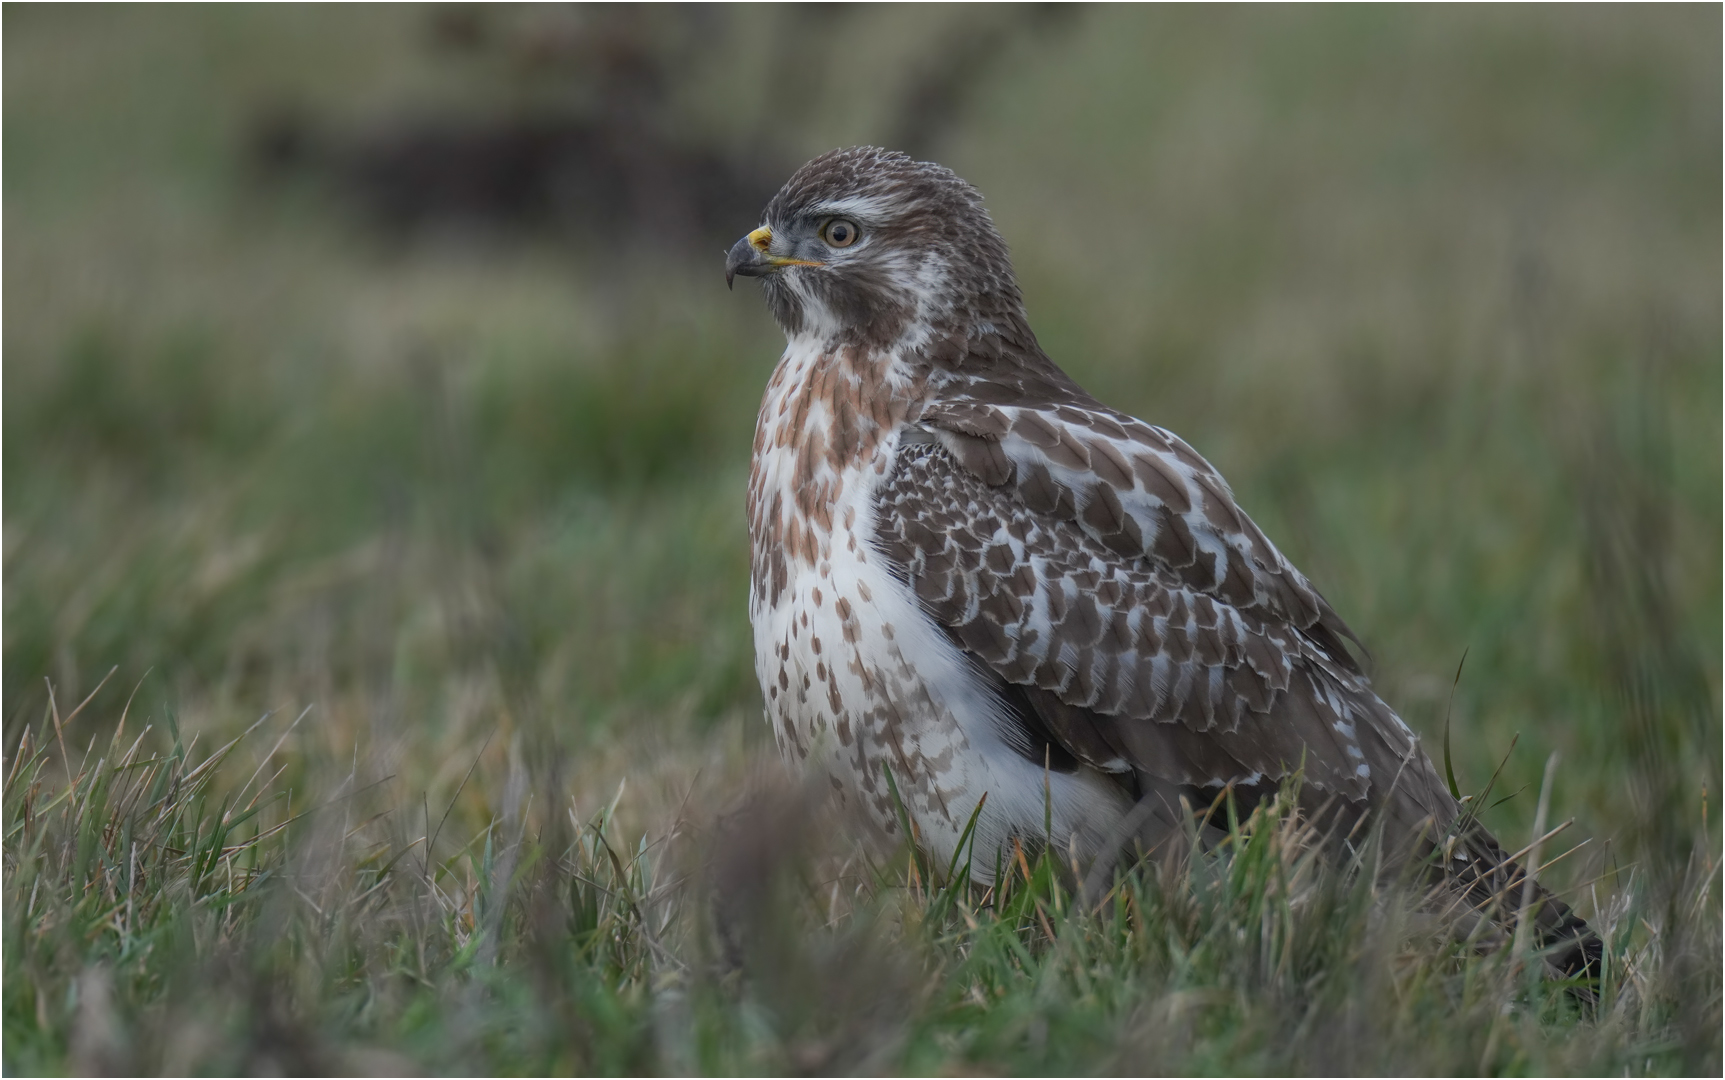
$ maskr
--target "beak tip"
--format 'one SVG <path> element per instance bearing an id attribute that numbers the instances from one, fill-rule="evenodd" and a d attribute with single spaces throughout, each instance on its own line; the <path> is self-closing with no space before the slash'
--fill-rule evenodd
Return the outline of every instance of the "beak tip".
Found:
<path id="1" fill-rule="evenodd" d="M 734 289 L 734 279 L 739 276 L 744 277 L 760 277 L 779 268 L 773 261 L 765 257 L 763 252 L 752 244 L 750 237 L 744 237 L 731 247 L 727 253 L 725 265 L 725 272 L 728 289 Z"/>

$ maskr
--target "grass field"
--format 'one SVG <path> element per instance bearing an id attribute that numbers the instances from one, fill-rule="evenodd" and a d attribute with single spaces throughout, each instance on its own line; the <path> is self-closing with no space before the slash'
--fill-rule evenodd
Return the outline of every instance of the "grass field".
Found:
<path id="1" fill-rule="evenodd" d="M 1242 503 L 1372 648 L 1378 688 L 1436 748 L 1448 714 L 1457 780 L 1478 792 L 1502 765 L 1485 820 L 1513 850 L 1530 840 L 1547 760 L 1557 753 L 1545 874 L 1609 942 L 1600 1006 L 1589 1016 L 1507 953 L 1452 944 L 1406 897 L 1304 855 L 1295 822 L 1263 815 L 1185 875 L 1128 877 L 1098 912 L 1077 911 L 1048 864 L 1026 862 L 1001 896 L 941 886 L 947 868 L 852 849 L 781 774 L 753 683 L 742 493 L 755 405 L 782 341 L 752 289 L 723 290 L 721 254 L 699 258 L 651 233 L 378 239 L 316 184 L 263 184 L 244 160 L 247 124 L 286 100 L 353 128 L 418 111 L 513 110 L 535 90 L 429 48 L 419 8 L 9 8 L 4 15 L 4 1072 L 129 1072 L 1712 1073 L 1720 1071 L 1721 25 L 1717 7 L 1286 10 L 1094 9 L 1041 36 L 1011 36 L 933 152 L 980 188 L 1013 249 L 1035 328 L 1051 355 L 1101 399 L 1182 434 L 1228 475 Z M 773 12 L 741 7 L 711 25 L 670 98 L 679 133 L 787 161 L 891 133 L 894 77 L 939 63 L 927 43 L 992 10 L 929 7 L 837 15 L 805 52 L 750 47 L 776 34 Z"/>

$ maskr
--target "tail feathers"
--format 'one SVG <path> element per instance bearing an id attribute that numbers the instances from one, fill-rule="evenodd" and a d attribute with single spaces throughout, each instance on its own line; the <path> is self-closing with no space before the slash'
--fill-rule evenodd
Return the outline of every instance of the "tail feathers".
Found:
<path id="1" fill-rule="evenodd" d="M 1527 873 L 1463 804 L 1457 801 L 1412 732 L 1370 688 L 1362 687 L 1350 700 L 1369 721 L 1360 725 L 1361 743 L 1375 781 L 1387 777 L 1387 783 L 1373 793 L 1392 864 L 1406 866 L 1401 860 L 1412 856 L 1421 876 L 1451 898 L 1449 905 L 1464 924 L 1487 931 L 1484 936 L 1501 942 L 1514 935 L 1526 900 L 1531 942 L 1540 952 L 1554 976 L 1587 982 L 1598 977 L 1603 948 L 1599 936 L 1562 901 L 1535 882 L 1531 890 L 1526 889 Z"/>
<path id="2" fill-rule="evenodd" d="M 1585 1002 L 1594 1000 L 1593 984 L 1600 972 L 1604 946 L 1596 932 L 1563 901 L 1536 882 L 1528 890 L 1526 869 L 1513 861 L 1492 836 L 1476 823 L 1464 824 L 1464 833 L 1448 846 L 1450 853 L 1443 876 L 1455 890 L 1459 900 L 1512 936 L 1521 920 L 1530 917 L 1530 940 L 1554 977 L 1577 979 L 1577 993 Z"/>
<path id="3" fill-rule="evenodd" d="M 1591 981 L 1596 980 L 1601 972 L 1603 955 L 1603 942 L 1595 931 L 1565 904 L 1542 889 L 1537 890 L 1544 897 L 1536 921 L 1539 935 L 1538 944 L 1546 956 L 1548 964 L 1568 977 Z"/>

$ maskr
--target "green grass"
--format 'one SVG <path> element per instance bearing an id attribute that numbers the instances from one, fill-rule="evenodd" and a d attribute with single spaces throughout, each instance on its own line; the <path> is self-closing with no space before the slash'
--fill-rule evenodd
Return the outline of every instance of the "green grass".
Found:
<path id="1" fill-rule="evenodd" d="M 238 161 L 247 116 L 292 99 L 354 124 L 435 101 L 470 110 L 511 98 L 495 69 L 428 53 L 416 9 L 23 9 L 5 12 L 4 641 L 4 1071 L 711 1072 L 1717 1072 L 1720 1059 L 1720 63 L 1716 9 L 1416 10 L 1351 8 L 1275 11 L 1096 9 L 1063 34 L 1015 43 L 939 156 L 982 189 L 1015 254 L 1036 329 L 1053 356 L 1103 399 L 1182 433 L 1227 474 L 1244 504 L 1370 645 L 1381 692 L 1436 746 L 1447 712 L 1461 785 L 1516 794 L 1485 817 L 1512 849 L 1528 841 L 1546 758 L 1560 753 L 1551 814 L 1568 820 L 1545 874 L 1607 938 L 1611 962 L 1596 1016 L 1520 973 L 1520 956 L 1451 943 L 1405 894 L 1315 862 L 1289 819 L 1256 817 L 1221 851 L 1182 872 L 1129 875 L 1098 912 L 1079 911 L 1050 862 L 1028 860 L 1003 896 L 953 888 L 907 853 L 860 852 L 783 781 L 753 686 L 741 499 L 754 408 L 780 342 L 756 297 L 723 291 L 718 268 L 615 235 L 612 250 L 371 244 L 316 191 L 260 189 Z M 812 99 L 787 110 L 746 43 L 773 39 L 769 12 L 734 11 L 675 94 L 684 126 L 797 159 L 884 131 L 892 82 L 838 54 L 904 66 L 963 10 L 873 10 L 828 28 Z"/>
<path id="2" fill-rule="evenodd" d="M 8 1066 L 18 1071 L 311 1072 L 773 1072 L 1126 1071 L 1314 1073 L 1679 1071 L 1706 1057 L 1710 1003 L 1687 997 L 1706 978 L 1663 950 L 1674 919 L 1691 928 L 1686 949 L 1717 953 L 1717 868 L 1697 867 L 1676 910 L 1658 910 L 1633 874 L 1594 919 L 1608 946 L 1598 1005 L 1588 1010 L 1509 950 L 1453 941 L 1408 893 L 1373 885 L 1368 868 L 1329 866 L 1297 818 L 1262 807 L 1192 865 L 1125 872 L 1094 905 L 1079 905 L 1048 854 L 1009 865 L 997 890 L 967 886 L 967 867 L 938 867 L 902 854 L 877 862 L 832 843 L 806 792 L 763 790 L 716 821 L 680 817 L 664 836 L 635 836 L 616 824 L 616 805 L 532 804 L 558 777 L 557 765 L 513 766 L 487 827 L 427 859 L 449 823 L 445 806 L 396 806 L 358 771 L 306 797 L 298 760 L 243 769 L 246 741 L 281 745 L 286 717 L 205 754 L 186 744 L 172 723 L 151 752 L 148 732 L 124 732 L 77 764 L 70 786 L 51 782 L 67 721 L 54 714 L 45 743 L 28 736 L 15 754 L 4 806 L 12 880 L 5 931 Z M 244 784 L 224 793 L 217 778 L 246 772 Z"/>

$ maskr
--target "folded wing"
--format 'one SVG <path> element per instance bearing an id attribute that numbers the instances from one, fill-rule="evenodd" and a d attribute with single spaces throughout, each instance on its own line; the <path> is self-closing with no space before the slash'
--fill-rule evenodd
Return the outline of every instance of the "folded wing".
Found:
<path id="1" fill-rule="evenodd" d="M 1105 772 L 1146 775 L 1191 789 L 1272 786 L 1301 769 L 1311 796 L 1362 804 L 1392 787 L 1407 787 L 1406 817 L 1448 823 L 1456 809 L 1407 727 L 1373 693 L 1342 642 L 1349 632 L 1329 606 L 1237 507 L 1217 473 L 1177 438 L 1128 418 L 1063 406 L 1040 410 L 1012 406 L 964 405 L 931 410 L 903 446 L 877 500 L 877 543 L 951 637 L 1002 686 L 1024 722 L 1011 736 L 1039 762 L 1045 737 L 1067 755 Z"/>

